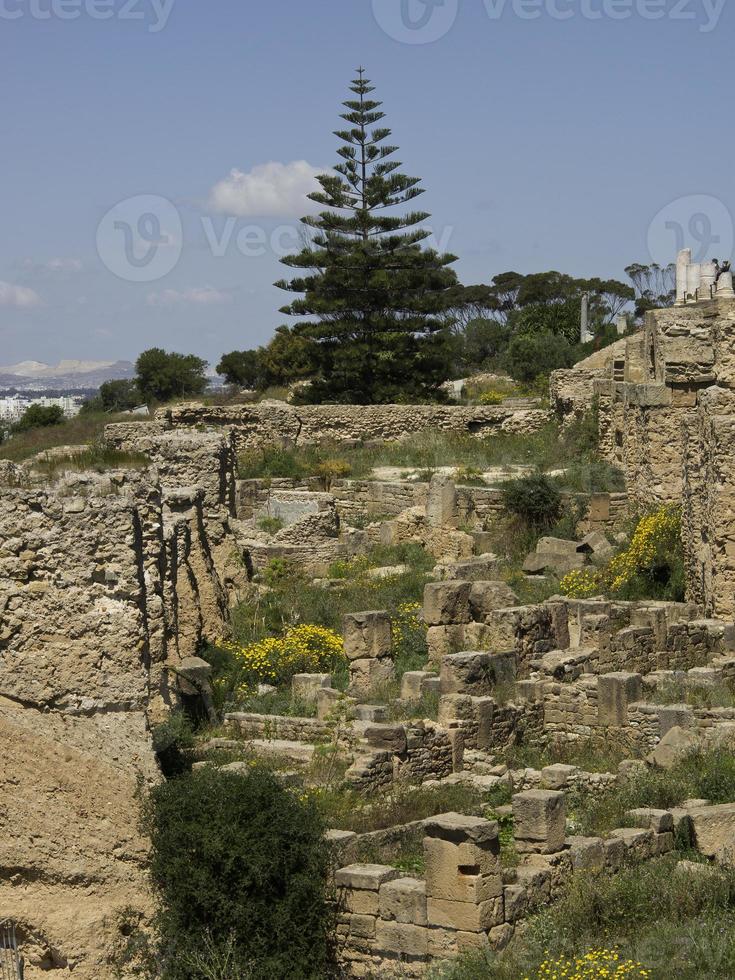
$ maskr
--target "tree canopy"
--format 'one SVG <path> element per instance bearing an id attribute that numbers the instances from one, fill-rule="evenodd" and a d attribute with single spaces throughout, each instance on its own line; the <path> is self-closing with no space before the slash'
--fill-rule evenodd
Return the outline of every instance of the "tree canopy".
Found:
<path id="1" fill-rule="evenodd" d="M 136 361 L 136 385 L 146 401 L 166 401 L 176 397 L 187 397 L 201 394 L 206 389 L 208 382 L 205 373 L 208 363 L 195 355 L 185 355 L 174 352 L 167 352 L 160 348 L 152 348 L 143 352 Z"/>
<path id="2" fill-rule="evenodd" d="M 308 196 L 324 210 L 301 220 L 311 237 L 309 243 L 297 254 L 286 257 L 283 262 L 300 273 L 292 279 L 278 281 L 278 287 L 302 295 L 281 310 L 300 319 L 293 333 L 311 341 L 316 375 L 309 389 L 314 400 L 364 403 L 437 397 L 450 369 L 446 314 L 457 279 L 449 267 L 456 257 L 425 247 L 427 212 L 402 209 L 423 193 L 419 178 L 405 176 L 393 156 L 398 149 L 388 141 L 392 131 L 380 124 L 384 117 L 380 103 L 370 96 L 374 90 L 360 68 L 350 88 L 354 96 L 343 103 L 345 127 L 335 132 L 342 144 L 334 171 L 318 177 L 321 188 Z"/>

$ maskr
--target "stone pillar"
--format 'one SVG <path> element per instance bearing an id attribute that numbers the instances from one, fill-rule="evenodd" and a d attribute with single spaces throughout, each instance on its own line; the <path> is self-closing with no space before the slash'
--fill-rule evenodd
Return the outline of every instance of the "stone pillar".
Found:
<path id="1" fill-rule="evenodd" d="M 617 316 L 616 321 L 616 329 L 618 336 L 624 336 L 627 330 L 628 326 L 628 322 L 626 314 L 622 314 Z"/>
<path id="2" fill-rule="evenodd" d="M 701 279 L 701 263 L 690 263 L 687 268 L 687 277 L 686 298 L 688 303 L 696 302 Z"/>
<path id="3" fill-rule="evenodd" d="M 581 302 L 580 335 L 580 343 L 586 343 L 592 339 L 592 336 L 589 331 L 589 294 L 583 292 Z"/>
<path id="4" fill-rule="evenodd" d="M 369 611 L 344 615 L 343 630 L 345 653 L 350 665 L 350 680 L 349 693 L 359 697 L 369 694 L 375 685 L 388 681 L 393 676 L 393 662 L 391 658 L 392 636 L 390 616 L 387 611 Z"/>
<path id="5" fill-rule="evenodd" d="M 715 286 L 717 278 L 717 267 L 714 261 L 701 263 L 700 272 L 700 283 L 698 291 L 698 300 L 708 300 L 713 298 L 715 291 Z"/>
<path id="6" fill-rule="evenodd" d="M 563 792 L 548 790 L 530 790 L 514 795 L 512 799 L 514 826 L 513 832 L 517 851 L 521 853 L 530 853 L 551 854 L 562 850 L 565 842 L 565 801 Z"/>
<path id="7" fill-rule="evenodd" d="M 642 694 L 642 678 L 640 674 L 627 672 L 614 672 L 599 676 L 598 683 L 598 724 L 602 726 L 623 727 L 628 724 L 628 708 L 630 704 L 639 700 Z"/>
<path id="8" fill-rule="evenodd" d="M 434 937 L 437 942 L 450 948 L 455 943 L 462 945 L 462 934 L 487 933 L 504 923 L 503 891 L 497 822 L 455 813 L 447 813 L 427 819 L 424 823 L 427 835 L 423 841 L 426 872 L 427 918 L 429 926 L 445 932 Z M 458 933 L 454 939 L 446 933 Z"/>
<path id="9" fill-rule="evenodd" d="M 685 304 L 687 291 L 687 271 L 691 261 L 691 249 L 683 249 L 677 254 L 676 267 L 676 301 L 675 305 L 680 306 Z"/>
<path id="10" fill-rule="evenodd" d="M 733 287 L 733 273 L 730 271 L 721 273 L 717 282 L 716 297 L 730 299 L 735 298 L 735 290 Z"/>
<path id="11" fill-rule="evenodd" d="M 447 526 L 455 527 L 458 521 L 457 498 L 455 483 L 446 475 L 434 475 L 429 483 L 426 511 L 427 520 L 430 526 L 435 527 Z"/>

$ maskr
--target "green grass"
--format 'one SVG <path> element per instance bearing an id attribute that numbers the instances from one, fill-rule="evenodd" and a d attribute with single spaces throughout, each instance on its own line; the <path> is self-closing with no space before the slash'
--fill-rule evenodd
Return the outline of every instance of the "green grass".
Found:
<path id="1" fill-rule="evenodd" d="M 132 416 L 84 413 L 59 425 L 32 429 L 12 436 L 0 445 L 0 459 L 8 459 L 15 462 L 19 462 L 45 450 L 67 445 L 76 446 L 100 443 L 105 425 L 116 422 L 130 422 Z"/>
<path id="2" fill-rule="evenodd" d="M 607 745 L 598 741 L 586 740 L 582 742 L 558 742 L 545 747 L 541 746 L 513 745 L 502 754 L 503 762 L 511 769 L 531 768 L 538 769 L 554 764 L 574 765 L 587 772 L 616 772 L 621 761 L 631 756 L 621 748 Z"/>
<path id="3" fill-rule="evenodd" d="M 142 469 L 150 465 L 150 459 L 142 453 L 132 453 L 109 448 L 101 444 L 96 444 L 82 450 L 33 462 L 34 471 L 49 479 L 68 471 L 81 472 L 92 471 L 101 473 L 116 469 Z"/>
<path id="4" fill-rule="evenodd" d="M 379 797 L 367 796 L 355 790 L 342 788 L 325 789 L 314 794 L 314 799 L 327 827 L 364 833 L 402 825 L 441 813 L 457 812 L 484 816 L 493 812 L 494 807 L 510 802 L 510 790 L 503 786 L 488 794 L 463 785 L 449 785 L 427 788 L 397 784 L 387 793 L 381 793 Z"/>
<path id="5" fill-rule="evenodd" d="M 668 809 L 679 805 L 688 799 L 706 799 L 713 803 L 735 802 L 735 756 L 723 747 L 706 751 L 696 751 L 686 756 L 668 771 L 651 768 L 629 777 L 622 783 L 596 794 L 567 793 L 567 816 L 573 823 L 576 833 L 589 836 L 601 835 L 626 824 L 625 811 L 640 807 L 647 807 Z"/>
<path id="6" fill-rule="evenodd" d="M 651 703 L 666 705 L 683 703 L 698 708 L 706 709 L 735 707 L 735 696 L 731 688 L 726 683 L 711 685 L 693 682 L 686 679 L 673 679 L 666 681 L 655 689 L 647 698 Z"/>
<path id="7" fill-rule="evenodd" d="M 267 573 L 263 576 L 272 590 L 264 594 L 256 592 L 233 611 L 233 633 L 238 642 L 249 643 L 280 632 L 283 628 L 300 623 L 318 624 L 341 632 L 343 614 L 362 610 L 384 609 L 395 615 L 401 603 L 422 602 L 424 587 L 428 579 L 428 569 L 434 565 L 434 560 L 421 547 L 406 546 L 397 548 L 374 548 L 365 559 L 343 567 L 344 585 L 338 589 L 326 589 L 314 584 L 294 566 L 284 562 L 278 563 L 277 574 Z M 409 563 L 409 570 L 403 574 L 384 579 L 367 577 L 364 573 L 366 568 Z"/>
<path id="8" fill-rule="evenodd" d="M 243 479 L 286 478 L 299 480 L 318 475 L 320 465 L 327 461 L 340 461 L 349 467 L 348 477 L 355 479 L 368 478 L 376 467 L 396 467 L 404 471 L 418 470 L 427 478 L 440 467 L 460 467 L 471 479 L 484 469 L 523 465 L 542 471 L 570 467 L 570 476 L 558 478 L 560 488 L 587 492 L 622 489 L 621 474 L 596 456 L 587 431 L 578 426 L 562 432 L 555 422 L 550 422 L 534 434 L 520 435 L 498 432 L 479 439 L 467 434 L 431 430 L 414 434 L 401 441 L 386 442 L 378 446 L 345 447 L 338 444 L 292 448 L 271 447 L 242 454 L 239 460 L 239 474 Z"/>
<path id="9" fill-rule="evenodd" d="M 432 974 L 445 980 L 517 980 L 526 976 L 536 980 L 541 962 L 561 956 L 572 957 L 593 949 L 618 947 L 621 959 L 632 958 L 651 971 L 652 980 L 722 980 L 735 975 L 735 872 L 718 869 L 689 872 L 677 869 L 678 856 L 672 855 L 643 865 L 625 868 L 615 875 L 591 872 L 574 874 L 559 900 L 529 920 L 526 931 L 501 954 L 466 956 Z"/>

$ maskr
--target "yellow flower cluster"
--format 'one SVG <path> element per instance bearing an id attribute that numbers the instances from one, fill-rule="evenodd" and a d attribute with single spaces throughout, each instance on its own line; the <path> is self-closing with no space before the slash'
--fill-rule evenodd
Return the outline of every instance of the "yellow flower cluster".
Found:
<path id="1" fill-rule="evenodd" d="M 650 514 L 641 517 L 637 524 L 628 548 L 612 558 L 605 568 L 595 570 L 591 568 L 571 571 L 561 579 L 560 588 L 562 593 L 572 598 L 586 598 L 597 593 L 611 594 L 619 591 L 632 581 L 639 573 L 651 568 L 658 556 L 665 557 L 674 553 L 680 544 L 681 526 L 681 513 L 679 507 L 665 506 Z"/>
<path id="2" fill-rule="evenodd" d="M 681 529 L 681 510 L 674 506 L 666 506 L 640 519 L 637 525 L 628 549 L 612 559 L 607 568 L 606 573 L 612 590 L 619 590 L 640 572 L 651 567 L 657 555 L 675 549 L 680 539 Z"/>
<path id="3" fill-rule="evenodd" d="M 509 396 L 505 393 L 491 389 L 482 393 L 479 397 L 479 403 L 482 405 L 490 405 L 490 406 L 502 404 Z"/>
<path id="4" fill-rule="evenodd" d="M 259 683 L 280 683 L 289 680 L 294 674 L 327 671 L 331 671 L 345 657 L 342 637 L 334 631 L 318 625 L 306 624 L 289 628 L 280 637 L 270 637 L 244 646 L 233 643 L 225 644 L 226 649 L 235 654 L 242 667 L 246 686 Z"/>
<path id="5" fill-rule="evenodd" d="M 398 605 L 396 613 L 391 620 L 392 630 L 392 636 L 394 648 L 400 648 L 408 641 L 418 637 L 425 638 L 427 628 L 420 615 L 422 608 L 422 604 L 418 602 L 406 602 Z"/>
<path id="6" fill-rule="evenodd" d="M 591 568 L 570 571 L 560 581 L 560 589 L 563 595 L 577 599 L 587 598 L 601 591 L 602 583 L 599 571 Z"/>
<path id="7" fill-rule="evenodd" d="M 628 959 L 622 960 L 617 950 L 611 949 L 596 949 L 574 959 L 563 957 L 553 960 L 548 958 L 542 963 L 533 978 L 527 976 L 524 980 L 604 980 L 622 980 L 622 978 L 651 978 L 651 972 L 643 967 L 641 963 Z"/>

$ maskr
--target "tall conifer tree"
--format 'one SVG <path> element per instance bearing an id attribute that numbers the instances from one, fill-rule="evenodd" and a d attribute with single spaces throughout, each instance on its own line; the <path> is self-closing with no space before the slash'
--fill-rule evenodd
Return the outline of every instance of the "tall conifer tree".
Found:
<path id="1" fill-rule="evenodd" d="M 341 160 L 332 173 L 319 176 L 320 190 L 308 196 L 326 210 L 302 219 L 312 239 L 299 254 L 284 258 L 284 264 L 306 272 L 290 281 L 282 280 L 275 285 L 303 295 L 281 310 L 289 315 L 312 318 L 298 323 L 294 330 L 313 341 L 319 375 L 309 391 L 315 401 L 369 403 L 438 397 L 449 372 L 445 316 L 457 278 L 449 266 L 456 257 L 421 246 L 431 232 L 420 226 L 430 215 L 415 210 L 389 216 L 385 211 L 408 204 L 423 193 L 419 179 L 400 174 L 401 163 L 389 159 L 398 148 L 386 142 L 392 131 L 378 125 L 385 115 L 370 95 L 374 90 L 360 68 L 350 88 L 355 97 L 343 103 L 346 110 L 341 117 L 349 126 L 334 133 L 343 142 L 338 151 Z"/>

